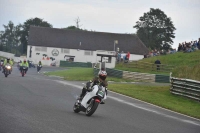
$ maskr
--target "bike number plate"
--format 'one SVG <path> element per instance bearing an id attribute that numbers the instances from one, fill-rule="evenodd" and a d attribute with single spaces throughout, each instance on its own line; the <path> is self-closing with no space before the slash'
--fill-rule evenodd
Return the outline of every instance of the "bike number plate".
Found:
<path id="1" fill-rule="evenodd" d="M 97 95 L 103 98 L 105 93 L 104 91 L 99 91 Z"/>

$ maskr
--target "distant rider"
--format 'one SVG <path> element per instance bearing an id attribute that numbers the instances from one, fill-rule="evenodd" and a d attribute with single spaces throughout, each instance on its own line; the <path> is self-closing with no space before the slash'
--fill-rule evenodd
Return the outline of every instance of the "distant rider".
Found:
<path id="1" fill-rule="evenodd" d="M 12 60 L 10 58 L 6 58 L 8 59 L 5 59 L 3 65 L 3 69 L 2 73 L 4 73 L 5 67 L 7 64 L 11 65 L 11 72 L 12 70 L 13 63 Z"/>
<path id="2" fill-rule="evenodd" d="M 108 84 L 106 80 L 105 80 L 107 76 L 107 74 L 105 70 L 103 69 L 101 69 L 98 74 L 98 77 L 94 77 L 94 79 L 89 81 L 89 83 L 88 81 L 84 87 L 83 86 L 82 92 L 79 97 L 79 98 L 77 99 L 82 100 L 85 95 L 88 90 L 89 92 L 91 88 L 95 85 L 101 85 L 106 88 L 107 88 Z M 106 96 L 107 94 L 107 89 L 106 91 Z M 103 102 L 102 102 L 103 104 L 105 103 Z"/>
<path id="3" fill-rule="evenodd" d="M 37 67 L 37 70 L 38 74 L 41 69 L 42 67 L 42 62 L 40 60 Z"/>
<path id="4" fill-rule="evenodd" d="M 3 68 L 4 60 L 3 57 L 0 61 L 0 71 L 2 67 L 3 70 Z"/>
<path id="5" fill-rule="evenodd" d="M 25 75 L 28 70 L 29 66 L 29 65 L 27 61 L 26 60 L 25 58 L 24 60 L 20 65 L 20 70 L 22 74 L 22 70 L 24 66 L 25 68 L 26 66 Z"/>

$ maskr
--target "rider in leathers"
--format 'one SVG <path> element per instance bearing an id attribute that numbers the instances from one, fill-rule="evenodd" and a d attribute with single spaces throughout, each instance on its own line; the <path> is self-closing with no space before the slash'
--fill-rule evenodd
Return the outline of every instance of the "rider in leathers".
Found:
<path id="1" fill-rule="evenodd" d="M 25 66 L 26 67 L 25 74 L 27 73 L 29 66 L 28 62 L 25 60 L 20 64 L 20 72 L 22 73 L 23 66 Z"/>
<path id="2" fill-rule="evenodd" d="M 106 88 L 107 88 L 108 84 L 106 80 L 105 80 L 107 76 L 106 70 L 105 72 L 104 69 L 101 69 L 98 74 L 98 77 L 96 77 L 92 80 L 89 81 L 89 83 L 88 81 L 84 87 L 83 86 L 82 92 L 79 97 L 79 98 L 77 99 L 82 100 L 85 95 L 88 90 L 89 92 L 91 88 L 95 85 L 100 85 Z M 106 96 L 107 94 L 107 89 L 106 91 Z"/>
<path id="3" fill-rule="evenodd" d="M 11 65 L 11 72 L 12 70 L 13 63 L 12 60 L 10 58 L 6 58 L 8 59 L 5 59 L 3 65 L 3 69 L 2 73 L 4 73 L 5 67 L 8 63 L 9 64 Z"/>

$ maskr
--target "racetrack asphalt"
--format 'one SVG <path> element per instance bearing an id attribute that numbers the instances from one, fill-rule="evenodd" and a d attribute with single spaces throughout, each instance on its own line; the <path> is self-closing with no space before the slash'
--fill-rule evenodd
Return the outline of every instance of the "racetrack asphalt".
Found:
<path id="1" fill-rule="evenodd" d="M 103 133 L 175 133 L 200 133 L 200 120 L 189 117 L 163 109 L 116 93 L 110 92 L 108 94 L 108 98 L 105 105 L 100 105 L 96 111 L 91 117 L 87 117 L 84 112 L 76 113 L 73 112 L 73 106 L 77 96 L 80 94 L 83 82 L 75 81 L 65 81 L 59 78 L 46 76 L 37 73 L 35 68 L 30 68 L 25 77 L 21 77 L 19 71 L 14 66 L 12 74 L 5 78 L 1 72 L 0 75 L 0 133 Z M 43 72 L 59 70 L 63 70 L 66 68 L 45 67 L 41 69 Z"/>

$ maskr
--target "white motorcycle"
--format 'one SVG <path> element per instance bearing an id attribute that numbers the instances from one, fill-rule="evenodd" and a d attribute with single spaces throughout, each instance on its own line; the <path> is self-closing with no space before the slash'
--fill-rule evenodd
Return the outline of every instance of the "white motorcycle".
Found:
<path id="1" fill-rule="evenodd" d="M 103 87 L 104 86 L 94 85 L 89 92 L 86 93 L 86 94 L 81 101 L 79 100 L 76 101 L 74 105 L 73 109 L 75 113 L 79 113 L 81 111 L 85 112 L 87 116 L 91 116 L 96 110 L 99 104 L 103 103 L 104 101 L 105 99 L 106 101 L 107 95 L 107 88 Z"/>

